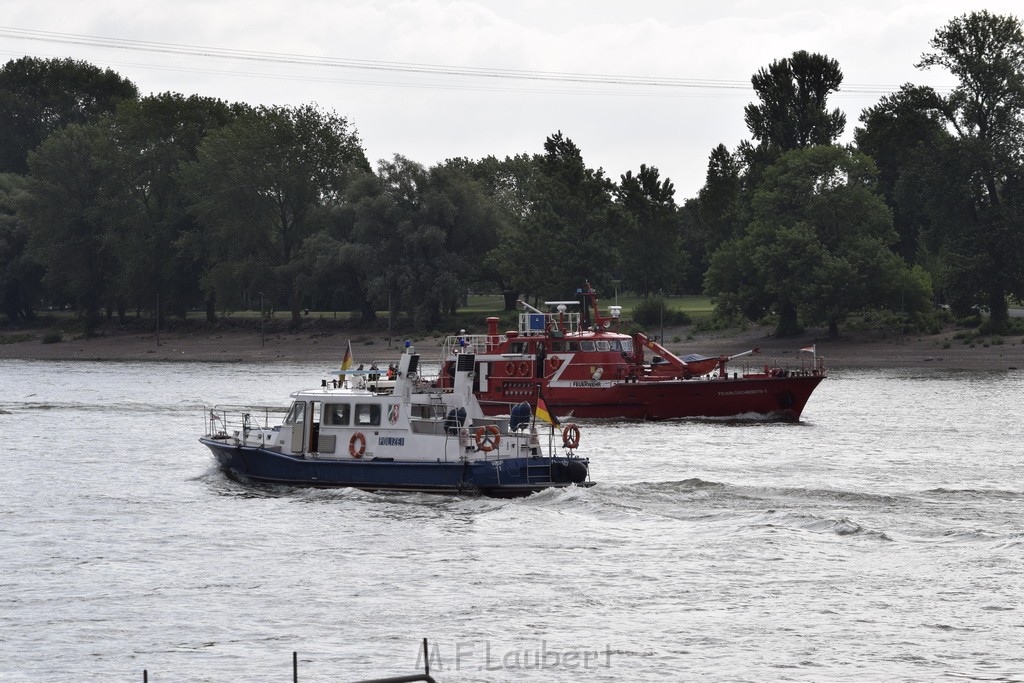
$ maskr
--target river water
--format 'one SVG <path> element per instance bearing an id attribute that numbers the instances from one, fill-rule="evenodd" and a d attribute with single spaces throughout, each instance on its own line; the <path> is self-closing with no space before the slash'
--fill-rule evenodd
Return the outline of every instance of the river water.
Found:
<path id="1" fill-rule="evenodd" d="M 1024 374 L 892 370 L 835 372 L 819 387 L 798 424 L 741 421 L 583 422 L 581 452 L 590 455 L 596 487 L 544 493 L 514 501 L 323 490 L 256 489 L 227 480 L 197 440 L 203 427 L 201 405 L 219 403 L 286 404 L 289 391 L 318 385 L 330 370 L 315 364 L 120 363 L 0 361 L 0 432 L 6 447 L 0 487 L 0 681 L 142 680 L 145 669 L 152 681 L 291 681 L 293 650 L 302 681 L 348 681 L 423 672 L 422 639 L 428 638 L 432 675 L 439 681 L 906 680 L 1024 680 L 1024 426 Z"/>

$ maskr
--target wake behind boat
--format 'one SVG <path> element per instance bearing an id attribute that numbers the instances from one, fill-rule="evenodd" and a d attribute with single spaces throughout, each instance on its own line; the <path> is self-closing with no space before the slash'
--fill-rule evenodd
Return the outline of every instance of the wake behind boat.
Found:
<path id="1" fill-rule="evenodd" d="M 505 417 L 486 417 L 471 390 L 476 364 L 471 354 L 462 354 L 453 368 L 453 386 L 441 389 L 419 377 L 419 357 L 409 346 L 389 380 L 380 380 L 380 371 L 342 373 L 342 382 L 323 383 L 320 388 L 291 393 L 292 403 L 280 425 L 270 426 L 270 410 L 218 407 L 204 410 L 207 427 L 200 441 L 212 451 L 223 470 L 238 480 L 318 487 L 349 487 L 373 491 L 411 491 L 441 493 L 476 493 L 499 497 L 523 496 L 546 489 L 589 485 L 589 460 L 574 454 L 579 444 L 579 427 L 566 424 L 558 434 L 544 423 L 539 431 L 529 404 L 505 405 Z"/>
<path id="2" fill-rule="evenodd" d="M 552 309 L 545 312 L 520 301 L 519 329 L 498 333 L 498 317 L 488 317 L 486 335 L 463 335 L 447 337 L 442 354 L 441 386 L 450 386 L 459 354 L 469 353 L 475 356 L 476 372 L 474 387 L 486 414 L 502 414 L 509 401 L 533 401 L 540 391 L 553 412 L 583 418 L 625 418 L 651 420 L 693 417 L 729 417 L 750 415 L 797 421 L 816 386 L 827 376 L 823 360 L 811 349 L 812 356 L 797 367 L 749 366 L 730 372 L 729 362 L 756 353 L 757 349 L 729 356 L 678 356 L 642 333 L 628 335 L 617 331 L 621 309 L 612 305 L 607 316 L 601 314 L 594 290 L 588 284 L 577 292 L 583 297 L 581 311 L 569 310 L 582 302 L 570 300 L 544 302 Z M 645 348 L 657 355 L 645 359 Z"/>

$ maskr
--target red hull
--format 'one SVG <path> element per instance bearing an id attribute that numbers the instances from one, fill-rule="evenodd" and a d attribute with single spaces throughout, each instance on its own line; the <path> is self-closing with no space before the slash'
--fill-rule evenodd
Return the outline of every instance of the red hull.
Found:
<path id="1" fill-rule="evenodd" d="M 647 381 L 620 383 L 594 388 L 553 386 L 545 382 L 528 381 L 503 383 L 501 393 L 491 391 L 479 393 L 485 412 L 492 415 L 508 413 L 510 404 L 523 401 L 534 403 L 538 384 L 548 408 L 560 417 L 569 416 L 580 418 L 617 418 L 655 420 L 695 417 L 727 417 L 758 415 L 787 420 L 798 420 L 809 398 L 825 375 L 807 375 L 780 377 L 758 376 L 753 377 Z"/>

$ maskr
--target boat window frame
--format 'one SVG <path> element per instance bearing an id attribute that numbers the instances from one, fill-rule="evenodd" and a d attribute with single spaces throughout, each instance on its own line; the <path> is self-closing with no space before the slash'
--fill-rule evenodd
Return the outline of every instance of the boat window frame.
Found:
<path id="1" fill-rule="evenodd" d="M 377 403 L 356 403 L 353 413 L 353 419 L 352 424 L 356 427 L 365 427 L 380 426 L 382 414 L 381 405 Z M 363 409 L 368 409 L 368 415 L 369 421 L 365 422 L 361 421 Z"/>
<path id="2" fill-rule="evenodd" d="M 608 340 L 595 340 L 595 345 L 596 351 L 601 352 L 607 352 L 611 351 L 611 346 Z"/>
<path id="3" fill-rule="evenodd" d="M 329 426 L 347 426 L 351 425 L 352 411 L 351 403 L 345 402 L 343 403 L 325 403 L 323 413 L 325 418 L 325 424 Z"/>
<path id="4" fill-rule="evenodd" d="M 582 352 L 591 352 L 595 351 L 595 344 L 593 340 L 581 340 L 579 343 L 581 353 Z"/>
<path id="5" fill-rule="evenodd" d="M 305 424 L 305 407 L 306 405 L 304 401 L 294 401 L 284 420 L 285 425 Z"/>

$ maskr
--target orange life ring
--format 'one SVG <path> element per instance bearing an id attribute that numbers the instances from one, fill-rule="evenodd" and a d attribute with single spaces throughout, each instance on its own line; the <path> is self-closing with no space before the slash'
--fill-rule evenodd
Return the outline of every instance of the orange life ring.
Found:
<path id="1" fill-rule="evenodd" d="M 358 459 L 364 455 L 366 448 L 366 440 L 364 436 L 361 432 L 357 432 L 350 438 L 349 451 L 351 457 Z M 355 445 L 358 443 L 358 447 Z"/>
<path id="2" fill-rule="evenodd" d="M 514 376 L 516 368 L 514 362 L 508 362 L 505 367 L 507 376 Z"/>
<path id="3" fill-rule="evenodd" d="M 475 434 L 475 439 L 478 450 L 482 452 L 489 452 L 497 448 L 500 443 L 500 433 L 498 429 L 495 425 L 487 425 L 479 428 Z"/>
<path id="4" fill-rule="evenodd" d="M 548 359 L 552 369 L 557 369 L 561 363 L 561 359 L 557 357 L 552 357 Z"/>
<path id="5" fill-rule="evenodd" d="M 521 361 L 518 366 L 519 374 L 524 377 L 529 376 L 530 372 L 530 367 L 529 363 L 525 361 Z"/>
<path id="6" fill-rule="evenodd" d="M 575 423 L 569 423 L 564 426 L 562 433 L 563 443 L 565 448 L 572 450 L 578 447 L 580 440 L 580 429 Z"/>

